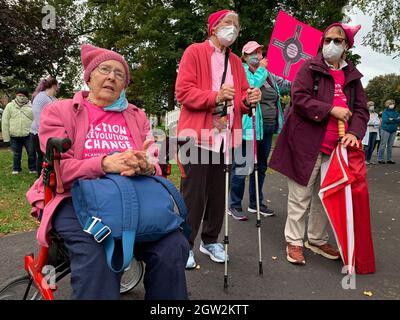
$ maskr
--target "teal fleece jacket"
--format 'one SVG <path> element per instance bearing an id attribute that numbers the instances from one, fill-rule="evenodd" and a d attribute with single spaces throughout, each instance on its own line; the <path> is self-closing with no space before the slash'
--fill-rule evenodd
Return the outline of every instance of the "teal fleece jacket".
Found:
<path id="1" fill-rule="evenodd" d="M 265 82 L 269 74 L 269 73 L 264 67 L 260 67 L 256 70 L 254 74 L 249 70 L 249 66 L 245 63 L 242 64 L 245 70 L 247 79 L 250 87 L 255 88 L 261 88 Z M 243 140 L 253 140 L 253 133 L 252 118 L 247 115 L 243 115 L 242 119 L 243 135 Z M 263 123 L 261 107 L 259 102 L 256 107 L 256 139 L 261 140 L 263 136 Z"/>

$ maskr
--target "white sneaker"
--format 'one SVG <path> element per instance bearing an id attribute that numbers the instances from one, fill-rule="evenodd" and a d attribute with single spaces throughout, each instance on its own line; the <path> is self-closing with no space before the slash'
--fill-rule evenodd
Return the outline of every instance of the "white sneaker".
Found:
<path id="1" fill-rule="evenodd" d="M 221 243 L 205 244 L 201 240 L 200 249 L 199 247 L 200 251 L 201 252 L 209 256 L 212 261 L 220 263 L 224 263 L 225 261 L 225 252 L 224 247 Z M 227 261 L 229 261 L 229 256 L 227 256 Z"/>
<path id="2" fill-rule="evenodd" d="M 197 265 L 194 258 L 194 254 L 193 250 L 191 250 L 189 251 L 189 255 L 186 265 L 186 267 L 184 268 L 189 269 L 194 269 L 196 266 Z"/>
<path id="3" fill-rule="evenodd" d="M 16 175 L 19 174 L 19 171 L 12 171 L 12 175 Z"/>

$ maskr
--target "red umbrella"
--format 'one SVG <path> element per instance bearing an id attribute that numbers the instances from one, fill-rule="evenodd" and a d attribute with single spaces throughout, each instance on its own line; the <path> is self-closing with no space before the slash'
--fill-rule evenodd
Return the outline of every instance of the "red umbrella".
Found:
<path id="1" fill-rule="evenodd" d="M 371 231 L 369 197 L 366 175 L 365 157 L 364 152 L 361 148 L 348 146 L 347 149 L 339 142 L 329 160 L 321 165 L 321 186 L 319 195 L 332 226 L 341 256 L 348 273 L 353 274 L 355 270 L 359 274 L 371 273 L 375 272 L 375 262 Z"/>

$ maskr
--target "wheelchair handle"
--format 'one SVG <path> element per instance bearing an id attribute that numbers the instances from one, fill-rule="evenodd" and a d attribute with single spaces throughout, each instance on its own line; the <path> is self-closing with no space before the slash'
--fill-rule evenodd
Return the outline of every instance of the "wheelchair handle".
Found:
<path id="1" fill-rule="evenodd" d="M 63 183 L 61 178 L 60 161 L 61 157 L 61 153 L 64 153 L 69 150 L 72 144 L 70 138 L 57 138 L 53 137 L 48 139 L 46 144 L 45 165 L 45 169 L 43 179 L 45 185 L 49 188 L 47 194 L 45 197 L 45 203 L 51 199 L 51 192 L 55 185 L 56 189 L 56 193 L 60 194 L 64 192 Z"/>
<path id="2" fill-rule="evenodd" d="M 65 152 L 69 150 L 72 144 L 70 139 L 68 138 L 58 138 L 52 137 L 47 140 L 46 147 L 46 151 L 45 158 L 47 163 L 51 164 L 54 160 L 54 149 L 60 156 L 60 154 Z"/>

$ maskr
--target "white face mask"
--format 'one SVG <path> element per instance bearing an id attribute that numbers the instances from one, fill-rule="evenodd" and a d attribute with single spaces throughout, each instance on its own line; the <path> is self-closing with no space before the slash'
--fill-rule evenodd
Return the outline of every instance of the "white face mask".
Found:
<path id="1" fill-rule="evenodd" d="M 374 110 L 374 106 L 370 106 L 369 109 L 369 111 L 373 112 Z"/>
<path id="2" fill-rule="evenodd" d="M 324 44 L 323 49 L 323 57 L 329 62 L 339 61 L 344 51 L 344 48 L 342 44 L 338 45 L 335 45 L 333 39 L 328 45 Z"/>
<path id="3" fill-rule="evenodd" d="M 17 95 L 15 99 L 18 105 L 21 106 L 22 106 L 28 103 L 29 99 L 25 96 L 19 95 Z"/>
<path id="4" fill-rule="evenodd" d="M 389 104 L 389 109 L 394 109 L 395 105 L 391 104 L 390 106 Z"/>
<path id="5" fill-rule="evenodd" d="M 217 37 L 221 45 L 225 47 L 229 47 L 232 43 L 233 44 L 236 39 L 238 35 L 238 31 L 236 27 L 234 26 L 226 26 L 219 28 L 216 34 Z"/>

